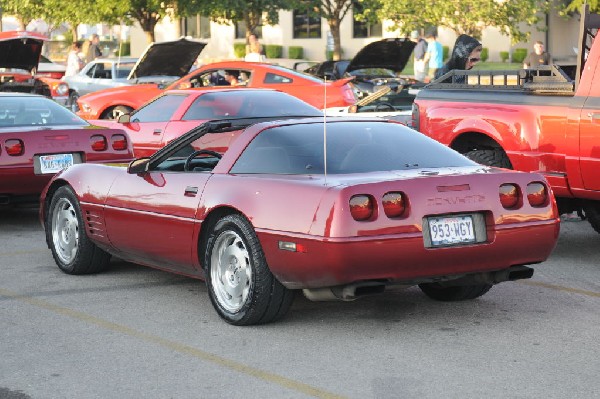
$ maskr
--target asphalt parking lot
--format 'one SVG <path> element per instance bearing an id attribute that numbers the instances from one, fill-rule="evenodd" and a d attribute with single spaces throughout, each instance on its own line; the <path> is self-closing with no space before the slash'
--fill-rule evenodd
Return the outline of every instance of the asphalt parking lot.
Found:
<path id="1" fill-rule="evenodd" d="M 264 326 L 236 327 L 224 323 L 213 310 L 203 282 L 114 260 L 108 273 L 90 276 L 70 276 L 59 272 L 45 243 L 35 209 L 0 210 L 0 398 L 310 398 L 593 398 L 600 392 L 600 342 L 598 335 L 600 320 L 600 236 L 585 222 L 563 222 L 558 245 L 549 261 L 537 266 L 532 280 L 499 284 L 479 300 L 456 303 L 439 303 L 428 299 L 416 288 L 364 298 L 351 303 L 333 302 L 313 303 L 298 295 L 292 309 L 282 321 Z"/>

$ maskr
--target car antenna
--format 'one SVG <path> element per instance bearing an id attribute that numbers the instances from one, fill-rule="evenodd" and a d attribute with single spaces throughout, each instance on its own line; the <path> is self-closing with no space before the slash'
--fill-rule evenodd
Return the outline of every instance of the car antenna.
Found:
<path id="1" fill-rule="evenodd" d="M 327 102 L 327 74 L 324 77 L 324 96 L 323 117 L 324 121 L 323 126 L 323 132 L 324 144 L 323 148 L 324 154 L 324 183 L 327 187 L 327 135 L 326 124 L 327 120 L 326 116 Z"/>

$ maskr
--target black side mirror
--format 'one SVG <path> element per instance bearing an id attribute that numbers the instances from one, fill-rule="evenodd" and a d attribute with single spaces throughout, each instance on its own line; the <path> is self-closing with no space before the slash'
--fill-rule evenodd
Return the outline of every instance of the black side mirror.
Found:
<path id="1" fill-rule="evenodd" d="M 147 172 L 149 167 L 149 159 L 151 158 L 140 158 L 132 161 L 129 165 L 127 171 L 130 174 L 139 174 Z"/>
<path id="2" fill-rule="evenodd" d="M 130 114 L 123 114 L 119 116 L 117 120 L 118 123 L 129 123 L 131 122 L 131 118 Z"/>

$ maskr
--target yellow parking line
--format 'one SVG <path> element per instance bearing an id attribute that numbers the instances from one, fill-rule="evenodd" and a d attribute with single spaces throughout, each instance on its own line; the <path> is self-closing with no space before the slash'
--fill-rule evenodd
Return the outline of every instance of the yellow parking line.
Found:
<path id="1" fill-rule="evenodd" d="M 587 296 L 596 297 L 600 297 L 600 292 L 578 289 L 540 282 L 534 281 L 519 280 L 518 283 L 524 284 L 532 286 L 536 286 L 556 290 L 566 292 L 579 294 Z"/>
<path id="2" fill-rule="evenodd" d="M 173 341 L 156 336 L 144 333 L 126 326 L 115 323 L 92 316 L 81 312 L 55 305 L 45 301 L 29 297 L 24 297 L 11 291 L 5 290 L 0 288 L 0 295 L 12 298 L 19 301 L 65 316 L 92 324 L 103 328 L 139 339 L 165 347 L 177 352 L 195 357 L 203 360 L 283 387 L 304 394 L 318 398 L 331 399 L 342 399 L 343 397 L 297 381 L 272 373 L 260 370 L 238 362 Z"/>

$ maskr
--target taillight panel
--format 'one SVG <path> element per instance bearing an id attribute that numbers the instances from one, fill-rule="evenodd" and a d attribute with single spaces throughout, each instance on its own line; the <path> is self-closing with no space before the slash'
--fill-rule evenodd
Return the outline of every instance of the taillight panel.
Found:
<path id="1" fill-rule="evenodd" d="M 23 155 L 25 150 L 23 141 L 19 139 L 7 139 L 4 144 L 5 150 L 7 154 L 7 155 L 14 156 L 19 156 Z"/>
<path id="2" fill-rule="evenodd" d="M 350 212 L 353 218 L 358 221 L 363 221 L 371 219 L 373 217 L 375 209 L 375 202 L 373 196 L 362 194 L 351 196 L 349 202 L 349 206 Z"/>
<path id="3" fill-rule="evenodd" d="M 387 217 L 392 218 L 397 218 L 405 216 L 407 203 L 406 198 L 404 193 L 400 192 L 387 192 L 382 198 L 382 203 L 384 211 Z"/>
<path id="4" fill-rule="evenodd" d="M 128 146 L 127 138 L 125 135 L 121 134 L 113 134 L 111 138 L 111 145 L 114 150 L 119 151 L 127 150 Z"/>
<path id="5" fill-rule="evenodd" d="M 515 184 L 508 183 L 506 184 L 502 184 L 499 188 L 499 198 L 502 205 L 505 209 L 515 209 L 521 206 L 521 195 L 519 187 Z"/>
<path id="6" fill-rule="evenodd" d="M 548 205 L 549 198 L 548 191 L 547 187 L 543 183 L 539 182 L 532 182 L 527 185 L 527 197 L 529 204 L 533 207 L 543 207 Z"/>
<path id="7" fill-rule="evenodd" d="M 108 147 L 108 145 L 106 137 L 102 135 L 94 135 L 90 137 L 90 141 L 91 147 L 94 151 L 106 151 Z"/>

